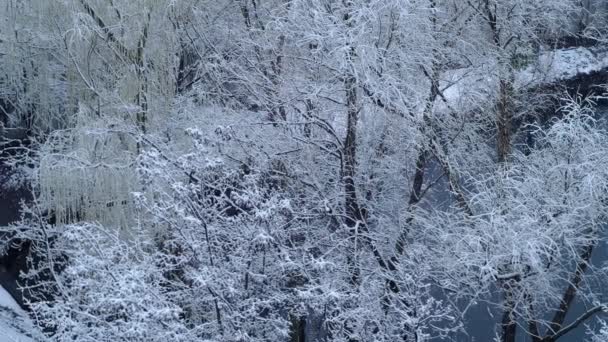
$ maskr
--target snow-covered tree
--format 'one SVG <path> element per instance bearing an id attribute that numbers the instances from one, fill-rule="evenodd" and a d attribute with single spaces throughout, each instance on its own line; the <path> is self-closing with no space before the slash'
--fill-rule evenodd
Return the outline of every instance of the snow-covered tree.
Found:
<path id="1" fill-rule="evenodd" d="M 427 341 L 467 333 L 467 311 L 483 302 L 502 312 L 495 329 L 502 342 L 514 341 L 518 329 L 535 341 L 555 341 L 602 312 L 605 304 L 587 279 L 604 280 L 602 270 L 591 263 L 592 251 L 604 241 L 607 130 L 592 100 L 555 99 L 560 81 L 608 67 L 600 48 L 558 49 L 570 38 L 602 42 L 601 10 L 579 1 L 472 0 L 468 1 L 422 0 L 125 1 L 67 0 L 48 2 L 3 0 L 0 29 L 0 100 L 3 128 L 26 127 L 32 134 L 26 153 L 11 156 L 14 166 L 26 170 L 33 200 L 25 204 L 22 221 L 3 229 L 3 249 L 27 242 L 33 255 L 23 283 L 34 318 L 52 340 L 215 341 Z M 592 309 L 572 322 L 565 319 L 577 297 Z M 575 25 L 583 21 L 580 31 L 559 23 L 562 18 Z M 568 58 L 585 59 L 584 69 Z"/>

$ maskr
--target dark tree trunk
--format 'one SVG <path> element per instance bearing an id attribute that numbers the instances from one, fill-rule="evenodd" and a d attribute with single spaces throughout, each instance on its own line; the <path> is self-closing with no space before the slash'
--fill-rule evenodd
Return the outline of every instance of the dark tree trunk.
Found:
<path id="1" fill-rule="evenodd" d="M 306 342 L 306 318 L 302 317 L 292 316 L 291 319 L 291 323 L 290 342 Z"/>
<path id="2" fill-rule="evenodd" d="M 502 327 L 502 342 L 515 342 L 517 322 L 514 313 L 515 304 L 514 299 L 514 290 L 513 288 L 514 284 L 508 281 L 503 287 L 504 295 L 505 299 L 505 307 L 501 323 Z"/>
<path id="3" fill-rule="evenodd" d="M 562 329 L 567 314 L 571 308 L 573 302 L 589 264 L 594 247 L 594 243 L 585 246 L 581 254 L 581 261 L 577 264 L 573 279 L 571 279 L 567 287 L 551 322 L 549 326 L 549 335 L 543 339 L 543 341 L 550 342 L 554 342 L 557 340 L 553 336 Z"/>
<path id="4" fill-rule="evenodd" d="M 499 87 L 499 98 L 497 112 L 497 154 L 499 163 L 503 163 L 507 161 L 511 151 L 511 140 L 512 118 L 510 104 L 510 100 L 512 96 L 512 85 L 509 80 L 501 79 Z"/>

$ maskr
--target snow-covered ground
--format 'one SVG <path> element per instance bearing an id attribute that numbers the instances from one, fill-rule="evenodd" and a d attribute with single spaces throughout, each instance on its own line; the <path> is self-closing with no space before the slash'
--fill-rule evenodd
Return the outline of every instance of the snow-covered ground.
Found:
<path id="1" fill-rule="evenodd" d="M 43 341 L 44 339 L 42 335 L 36 328 L 28 316 L 26 312 L 23 311 L 12 297 L 4 288 L 0 287 L 0 342 L 34 342 Z"/>
<path id="2" fill-rule="evenodd" d="M 608 48 L 604 47 L 598 48 L 589 48 L 579 47 L 541 52 L 538 57 L 524 68 L 516 72 L 514 76 L 515 89 L 523 89 L 552 84 L 579 76 L 608 69 Z M 436 113 L 465 112 L 484 107 L 488 104 L 494 105 L 498 90 L 498 79 L 496 63 L 487 62 L 473 67 L 450 70 L 443 73 L 440 80 L 440 87 L 443 97 L 439 97 L 435 103 L 434 109 Z"/>
<path id="3" fill-rule="evenodd" d="M 517 74 L 516 81 L 523 85 L 549 84 L 568 79 L 573 78 L 578 75 L 583 75 L 602 70 L 608 68 L 608 49 L 603 47 L 601 48 L 591 48 L 577 47 L 579 48 L 560 49 L 541 53 L 537 61 L 526 68 Z"/>

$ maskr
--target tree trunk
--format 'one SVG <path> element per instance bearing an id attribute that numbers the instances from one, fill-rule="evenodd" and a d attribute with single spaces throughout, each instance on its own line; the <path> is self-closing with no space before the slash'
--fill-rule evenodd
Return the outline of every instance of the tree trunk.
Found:
<path id="1" fill-rule="evenodd" d="M 579 287 L 582 281 L 591 258 L 594 247 L 594 244 L 588 244 L 583 250 L 581 254 L 581 261 L 577 264 L 574 276 L 570 282 L 564 294 L 549 326 L 549 335 L 543 339 L 543 341 L 550 342 L 554 342 L 557 340 L 553 336 L 562 329 L 566 316 L 570 309 Z"/>
<path id="2" fill-rule="evenodd" d="M 507 282 L 503 285 L 503 289 L 505 298 L 505 307 L 501 323 L 502 327 L 502 342 L 515 342 L 516 334 L 516 318 L 514 314 L 515 303 L 514 296 L 514 288 L 516 280 Z"/>
<path id="3" fill-rule="evenodd" d="M 347 109 L 347 129 L 343 151 L 342 180 L 344 184 L 344 201 L 345 223 L 354 239 L 357 240 L 358 226 L 364 224 L 359 205 L 356 190 L 355 180 L 356 174 L 356 143 L 358 114 L 356 80 L 351 71 L 345 76 L 345 86 Z M 354 285 L 359 283 L 359 271 L 356 262 L 357 247 L 356 242 L 351 257 L 351 280 Z M 349 56 L 354 57 L 354 50 L 351 46 Z"/>
<path id="4" fill-rule="evenodd" d="M 512 95 L 512 85 L 509 79 L 501 79 L 499 87 L 499 98 L 497 112 L 497 148 L 498 162 L 503 163 L 507 161 L 511 151 L 511 128 L 512 117 L 510 105 L 510 99 Z"/>
<path id="5" fill-rule="evenodd" d="M 291 321 L 290 342 L 306 342 L 306 317 L 291 316 Z"/>

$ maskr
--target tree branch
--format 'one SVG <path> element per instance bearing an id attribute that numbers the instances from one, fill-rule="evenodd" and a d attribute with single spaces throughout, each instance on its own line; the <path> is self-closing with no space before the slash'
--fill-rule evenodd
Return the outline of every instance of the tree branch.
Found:
<path id="1" fill-rule="evenodd" d="M 570 309 L 586 270 L 592 254 L 594 244 L 591 243 L 585 247 L 582 252 L 581 259 L 577 264 L 574 276 L 567 288 L 563 296 L 558 309 L 556 311 L 550 325 L 550 331 L 553 331 L 555 335 L 556 333 L 562 330 L 562 326 L 565 320 L 567 313 Z"/>
<path id="2" fill-rule="evenodd" d="M 80 2 L 89 16 L 94 20 L 99 27 L 104 33 L 108 41 L 114 43 L 117 47 L 117 48 L 124 57 L 132 62 L 134 61 L 128 50 L 114 35 L 106 25 L 102 18 L 98 16 L 92 7 L 84 0 L 80 0 Z"/>
<path id="3" fill-rule="evenodd" d="M 577 327 L 583 322 L 591 317 L 595 314 L 601 312 L 607 312 L 608 308 L 604 305 L 599 305 L 589 310 L 583 314 L 573 322 L 567 326 L 563 328 L 554 334 L 543 339 L 543 341 L 550 342 L 555 341 Z"/>

